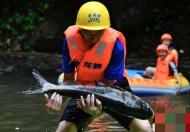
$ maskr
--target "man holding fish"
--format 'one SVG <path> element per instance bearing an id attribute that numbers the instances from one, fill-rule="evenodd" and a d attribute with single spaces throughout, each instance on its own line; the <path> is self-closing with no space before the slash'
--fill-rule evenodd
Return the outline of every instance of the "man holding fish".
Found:
<path id="1" fill-rule="evenodd" d="M 126 76 L 127 76 L 125 69 L 126 48 L 126 44 L 125 39 L 122 33 L 110 27 L 110 22 L 109 13 L 107 9 L 104 5 L 100 3 L 95 1 L 91 1 L 86 3 L 82 5 L 78 12 L 76 23 L 77 25 L 69 26 L 64 33 L 65 39 L 63 45 L 63 55 L 62 70 L 64 73 L 64 83 L 76 82 L 82 85 L 96 85 L 97 82 L 102 82 L 105 84 L 113 84 L 118 85 L 125 90 L 130 90 Z M 94 95 L 86 95 L 88 96 L 84 99 L 83 95 L 79 98 L 81 99 L 64 97 L 54 92 L 50 99 L 47 94 L 45 94 L 46 104 L 45 104 L 49 111 L 60 111 L 62 105 L 66 105 L 58 127 L 56 132 L 75 132 L 84 130 L 90 123 L 94 119 L 102 114 L 102 105 L 101 101 L 97 99 Z M 137 132 L 148 132 L 152 131 L 148 120 L 133 119 L 133 118 L 117 116 L 114 112 L 114 111 L 106 112 L 113 117 L 122 125 L 129 130 Z"/>

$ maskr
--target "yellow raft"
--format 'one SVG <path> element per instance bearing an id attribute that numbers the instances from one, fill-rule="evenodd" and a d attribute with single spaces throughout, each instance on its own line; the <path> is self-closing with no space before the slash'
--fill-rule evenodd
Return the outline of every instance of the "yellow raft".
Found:
<path id="1" fill-rule="evenodd" d="M 184 93 L 188 93 L 186 92 L 190 91 L 190 85 L 188 80 L 181 74 L 179 74 L 182 82 L 182 86 L 180 87 L 177 83 L 175 79 L 172 79 L 164 81 L 155 80 L 151 79 L 147 79 L 138 77 L 134 77 L 134 75 L 135 71 L 129 70 L 129 75 L 128 80 L 131 88 L 134 93 L 139 96 L 147 96 L 164 95 L 175 95 L 179 93 L 183 94 Z M 142 72 L 141 70 L 140 72 Z M 136 73 L 138 73 L 137 71 Z"/>

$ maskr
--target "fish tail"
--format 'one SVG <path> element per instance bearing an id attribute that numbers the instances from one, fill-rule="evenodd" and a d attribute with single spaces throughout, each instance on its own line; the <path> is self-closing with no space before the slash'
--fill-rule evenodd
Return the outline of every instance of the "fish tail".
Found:
<path id="1" fill-rule="evenodd" d="M 34 78 L 36 79 L 37 83 L 41 86 L 42 86 L 46 83 L 48 83 L 48 82 L 37 70 L 33 69 L 32 73 Z"/>

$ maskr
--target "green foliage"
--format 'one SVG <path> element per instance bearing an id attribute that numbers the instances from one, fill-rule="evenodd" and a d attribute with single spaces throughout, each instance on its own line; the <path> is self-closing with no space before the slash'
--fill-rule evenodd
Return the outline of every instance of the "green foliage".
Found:
<path id="1" fill-rule="evenodd" d="M 12 3 L 11 1 L 7 2 L 4 2 L 0 7 L 0 13 L 1 11 L 3 15 L 0 16 L 0 30 L 2 33 L 0 42 L 7 46 L 7 47 L 11 47 L 13 43 L 13 42 L 18 41 L 20 42 L 26 39 L 31 37 L 35 32 L 38 27 L 38 25 L 42 23 L 45 19 L 45 15 L 50 7 L 49 0 L 39 0 L 34 1 L 28 0 L 12 0 Z M 30 49 L 30 47 L 27 47 L 27 49 Z"/>
<path id="2" fill-rule="evenodd" d="M 153 15 L 151 23 L 148 24 L 144 29 L 145 32 L 149 33 L 154 31 L 159 32 L 163 30 L 164 21 L 166 21 L 162 18 L 164 18 L 163 13 L 160 8 L 155 8 L 153 11 Z"/>

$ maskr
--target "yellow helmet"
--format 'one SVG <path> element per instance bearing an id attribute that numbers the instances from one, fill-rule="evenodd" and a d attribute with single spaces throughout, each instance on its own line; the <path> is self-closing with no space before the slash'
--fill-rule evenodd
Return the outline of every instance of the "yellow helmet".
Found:
<path id="1" fill-rule="evenodd" d="M 76 25 L 77 25 L 81 28 L 89 30 L 101 30 L 109 27 L 110 25 L 110 20 L 109 13 L 107 9 L 102 3 L 94 1 L 90 1 L 92 2 L 88 2 L 82 5 L 79 10 L 77 16 Z"/>

